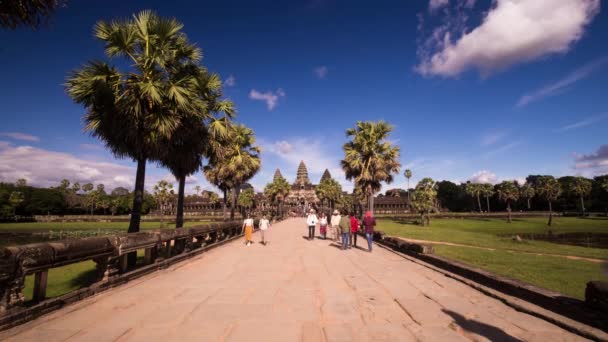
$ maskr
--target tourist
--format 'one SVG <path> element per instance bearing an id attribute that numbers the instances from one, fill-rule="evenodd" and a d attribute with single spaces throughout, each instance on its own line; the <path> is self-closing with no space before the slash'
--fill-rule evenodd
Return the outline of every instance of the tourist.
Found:
<path id="1" fill-rule="evenodd" d="M 247 214 L 247 218 L 245 219 L 243 224 L 243 228 L 245 232 L 245 242 L 247 246 L 251 245 L 253 243 L 252 236 L 254 225 L 254 220 L 252 219 L 250 214 Z"/>
<path id="2" fill-rule="evenodd" d="M 363 225 L 368 244 L 368 251 L 372 253 L 372 246 L 374 230 L 374 226 L 376 225 L 376 221 L 374 217 L 372 215 L 371 211 L 366 211 L 365 216 L 362 221 L 362 225 Z"/>
<path id="3" fill-rule="evenodd" d="M 328 222 L 326 215 L 324 212 L 321 212 L 319 218 L 320 233 L 324 241 L 326 238 Z"/>
<path id="4" fill-rule="evenodd" d="M 350 247 L 348 248 L 354 247 L 352 246 L 356 247 L 357 237 L 357 233 L 359 229 L 359 222 L 356 217 L 353 211 L 352 213 L 351 211 L 349 221 L 350 219 L 350 229 L 351 227 L 350 234 Z"/>
<path id="5" fill-rule="evenodd" d="M 339 224 L 340 232 L 341 230 L 342 242 L 342 248 L 340 249 L 344 250 L 348 248 L 348 244 L 350 232 L 350 221 L 348 217 L 347 212 L 345 211 L 343 216 L 341 216 Z"/>
<path id="6" fill-rule="evenodd" d="M 309 240 L 313 240 L 315 236 L 315 230 L 318 220 L 314 209 L 310 209 L 310 211 L 308 215 L 306 220 L 308 228 L 309 233 L 308 238 Z"/>
<path id="7" fill-rule="evenodd" d="M 338 210 L 334 210 L 330 220 L 332 236 L 334 240 L 334 241 L 338 242 L 341 234 L 339 226 L 341 218 L 341 216 Z"/>
<path id="8" fill-rule="evenodd" d="M 267 244 L 266 237 L 267 234 L 266 233 L 268 229 L 270 226 L 270 221 L 268 220 L 266 215 L 263 215 L 261 220 L 259 221 L 259 225 L 261 237 L 261 242 L 264 246 L 265 245 Z"/>

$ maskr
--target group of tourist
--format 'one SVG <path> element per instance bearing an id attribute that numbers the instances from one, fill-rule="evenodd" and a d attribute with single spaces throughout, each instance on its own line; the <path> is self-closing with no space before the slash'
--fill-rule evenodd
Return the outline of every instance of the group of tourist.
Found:
<path id="1" fill-rule="evenodd" d="M 372 252 L 373 235 L 376 222 L 370 211 L 366 212 L 364 217 L 360 223 L 353 212 L 348 213 L 345 209 L 342 213 L 335 209 L 329 222 L 324 212 L 321 212 L 318 218 L 314 209 L 311 209 L 306 219 L 306 223 L 308 228 L 308 240 L 313 240 L 315 236 L 316 225 L 319 224 L 320 233 L 323 240 L 327 239 L 328 228 L 330 229 L 331 239 L 339 243 L 341 238 L 341 249 L 345 250 L 353 247 L 357 247 L 357 236 L 359 231 L 363 228 L 368 244 L 368 251 Z"/>
<path id="2" fill-rule="evenodd" d="M 245 243 L 247 247 L 254 243 L 252 238 L 254 227 L 254 221 L 250 214 L 248 214 L 246 219 L 244 220 L 242 229 L 244 230 L 245 234 Z M 271 224 L 266 215 L 263 215 L 258 224 L 260 232 L 261 238 L 260 244 L 267 245 L 266 233 L 270 227 Z"/>

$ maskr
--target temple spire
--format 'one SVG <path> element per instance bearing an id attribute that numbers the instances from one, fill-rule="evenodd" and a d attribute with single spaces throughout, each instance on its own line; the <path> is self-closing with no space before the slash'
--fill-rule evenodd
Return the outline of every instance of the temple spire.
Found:
<path id="1" fill-rule="evenodd" d="M 273 180 L 273 182 L 276 182 L 278 179 L 283 178 L 282 173 L 281 175 L 280 169 L 277 168 L 274 175 Z"/>
<path id="2" fill-rule="evenodd" d="M 301 161 L 298 168 L 296 181 L 294 182 L 297 184 L 310 184 L 310 181 L 308 177 L 308 172 L 305 164 L 304 161 Z"/>
<path id="3" fill-rule="evenodd" d="M 331 179 L 331 175 L 328 169 L 325 169 L 325 170 L 321 178 L 320 182 L 324 182 L 322 181 L 327 180 Z"/>

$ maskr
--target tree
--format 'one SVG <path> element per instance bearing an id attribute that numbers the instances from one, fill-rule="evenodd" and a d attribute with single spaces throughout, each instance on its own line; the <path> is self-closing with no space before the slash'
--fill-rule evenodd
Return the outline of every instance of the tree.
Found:
<path id="1" fill-rule="evenodd" d="M 37 29 L 48 21 L 49 17 L 54 13 L 56 9 L 63 5 L 66 2 L 62 0 L 6 0 L 4 1 L 0 1 L 0 27 L 13 30 L 22 25 L 31 27 L 33 29 Z"/>
<path id="2" fill-rule="evenodd" d="M 154 187 L 154 197 L 158 206 L 161 216 L 160 225 L 162 229 L 164 226 L 164 215 L 167 208 L 172 201 L 174 196 L 173 185 L 165 180 L 160 180 Z"/>
<path id="3" fill-rule="evenodd" d="M 68 179 L 64 179 L 60 181 L 59 190 L 60 188 L 63 192 L 67 192 L 70 186 L 70 181 Z"/>
<path id="4" fill-rule="evenodd" d="M 23 188 L 27 186 L 27 180 L 23 178 L 21 178 L 17 180 L 15 185 L 16 185 L 17 188 Z"/>
<path id="5" fill-rule="evenodd" d="M 421 216 L 421 225 L 425 227 L 425 216 L 426 218 L 427 225 L 430 225 L 430 217 L 429 213 L 435 208 L 437 194 L 435 181 L 431 178 L 423 178 L 417 185 L 412 196 L 412 206 Z"/>
<path id="6" fill-rule="evenodd" d="M 504 181 L 499 184 L 497 192 L 500 200 L 504 201 L 507 205 L 508 219 L 508 223 L 512 223 L 511 214 L 511 202 L 519 200 L 519 190 L 516 185 L 513 181 Z"/>
<path id="7" fill-rule="evenodd" d="M 531 208 L 530 200 L 534 197 L 536 193 L 534 187 L 531 183 L 527 182 L 521 187 L 520 191 L 521 197 L 525 198 L 527 201 L 527 209 L 530 210 Z"/>
<path id="8" fill-rule="evenodd" d="M 399 157 L 399 147 L 394 145 L 387 140 L 393 127 L 384 121 L 374 122 L 369 122 L 357 121 L 355 128 L 346 129 L 346 136 L 352 140 L 343 145 L 345 155 L 341 163 L 342 168 L 344 171 L 348 180 L 354 180 L 355 186 L 361 188 L 365 193 L 368 199 L 368 206 L 370 211 L 374 212 L 373 201 L 375 192 L 380 191 L 382 182 L 389 183 L 393 182 L 393 174 L 398 173 L 400 168 Z"/>
<path id="9" fill-rule="evenodd" d="M 121 72 L 115 67 L 106 62 L 90 62 L 81 69 L 69 74 L 66 86 L 68 93 L 76 103 L 82 104 L 85 108 L 85 130 L 101 140 L 117 158 L 130 158 L 137 163 L 137 168 L 129 232 L 139 232 L 142 208 L 144 201 L 145 170 L 147 161 L 158 160 L 159 140 L 170 138 L 181 122 L 205 113 L 205 103 L 192 95 L 196 93 L 196 75 L 191 71 L 197 68 L 202 55 L 201 50 L 190 43 L 182 31 L 183 25 L 173 18 L 162 18 L 150 11 L 142 11 L 131 19 L 108 22 L 101 21 L 96 24 L 94 30 L 95 37 L 104 43 L 105 51 L 109 58 L 123 57 L 131 67 L 127 72 Z M 130 264 L 135 262 L 135 254 L 130 257 Z"/>
<path id="10" fill-rule="evenodd" d="M 94 189 L 94 185 L 91 183 L 87 183 L 82 186 L 82 191 L 86 194 Z"/>
<path id="11" fill-rule="evenodd" d="M 408 205 L 409 207 L 410 197 L 410 179 L 412 176 L 412 172 L 410 169 L 406 169 L 404 173 L 404 177 L 405 176 L 407 180 L 407 185 Z"/>
<path id="12" fill-rule="evenodd" d="M 13 209 L 13 216 L 15 216 L 17 207 L 23 202 L 25 198 L 22 192 L 17 191 L 13 191 L 10 195 L 9 199 L 9 203 L 10 203 Z"/>
<path id="13" fill-rule="evenodd" d="M 490 213 L 490 203 L 489 198 L 494 195 L 494 187 L 493 185 L 488 183 L 483 183 L 485 184 L 480 184 L 480 193 L 486 198 L 487 212 Z"/>
<path id="14" fill-rule="evenodd" d="M 323 202 L 327 202 L 332 210 L 334 209 L 335 203 L 339 200 L 342 195 L 342 188 L 340 184 L 335 180 L 331 178 L 325 178 L 318 184 L 315 190 L 318 198 Z"/>
<path id="15" fill-rule="evenodd" d="M 196 185 L 194 188 L 196 195 L 198 196 L 202 188 L 200 187 L 202 186 Z"/>
<path id="16" fill-rule="evenodd" d="M 283 205 L 285 197 L 290 193 L 291 187 L 287 180 L 279 173 L 277 171 L 274 178 L 272 183 L 267 184 L 264 190 L 264 194 L 272 203 L 276 203 L 277 209 L 279 216 L 283 216 Z"/>
<path id="17" fill-rule="evenodd" d="M 248 188 L 240 193 L 238 197 L 238 205 L 249 210 L 253 207 L 254 204 L 255 194 L 254 190 L 252 188 Z"/>
<path id="18" fill-rule="evenodd" d="M 480 213 L 482 213 L 481 203 L 480 201 L 480 197 L 482 190 L 482 185 L 477 183 L 473 183 L 469 182 L 468 184 L 467 182 L 465 189 L 467 193 L 468 194 L 473 197 L 477 199 L 478 208 Z"/>
<path id="19" fill-rule="evenodd" d="M 592 182 L 588 179 L 581 177 L 575 177 L 568 190 L 568 192 L 572 193 L 580 198 L 581 208 L 581 216 L 584 216 L 585 210 L 584 198 L 590 194 L 592 186 Z"/>
<path id="20" fill-rule="evenodd" d="M 547 225 L 550 226 L 552 225 L 553 212 L 552 207 L 552 202 L 558 199 L 562 191 L 560 183 L 552 176 L 542 176 L 537 179 L 536 191 L 538 195 L 545 199 L 548 203 L 549 207 L 549 219 Z"/>
<path id="21" fill-rule="evenodd" d="M 114 188 L 111 193 L 112 196 L 125 196 L 129 194 L 129 190 L 123 187 L 116 187 L 118 188 Z"/>
<path id="22" fill-rule="evenodd" d="M 79 182 L 74 182 L 72 185 L 72 190 L 74 193 L 78 193 L 81 189 L 81 186 Z"/>

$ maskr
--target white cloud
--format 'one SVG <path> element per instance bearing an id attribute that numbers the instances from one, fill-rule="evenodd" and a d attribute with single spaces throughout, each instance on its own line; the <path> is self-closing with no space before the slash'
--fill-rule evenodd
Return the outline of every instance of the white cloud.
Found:
<path id="1" fill-rule="evenodd" d="M 587 25 L 599 11 L 600 0 L 495 0 L 480 25 L 470 30 L 465 29 L 466 18 L 460 12 L 458 18 L 447 18 L 442 25 L 435 30 L 431 36 L 419 49 L 420 63 L 415 69 L 422 75 L 431 76 L 455 77 L 468 69 L 478 69 L 484 76 L 512 65 L 534 60 L 552 54 L 568 52 L 573 44 L 581 38 Z"/>
<path id="2" fill-rule="evenodd" d="M 487 133 L 482 136 L 481 141 L 482 146 L 487 146 L 492 145 L 498 142 L 507 136 L 506 132 L 499 131 L 497 132 L 493 132 Z"/>
<path id="3" fill-rule="evenodd" d="M 556 95 L 566 90 L 570 86 L 579 81 L 587 77 L 594 72 L 608 64 L 608 57 L 604 57 L 587 64 L 554 83 L 545 86 L 528 94 L 522 96 L 519 100 L 517 104 L 518 107 L 522 107 L 528 104 L 542 99 L 548 97 Z"/>
<path id="4" fill-rule="evenodd" d="M 236 85 L 236 80 L 234 76 L 233 75 L 229 75 L 224 82 L 224 86 L 228 87 L 232 87 Z"/>
<path id="5" fill-rule="evenodd" d="M 317 78 L 320 79 L 325 79 L 328 73 L 328 69 L 327 66 L 320 66 L 315 68 L 314 67 L 313 71 Z"/>
<path id="6" fill-rule="evenodd" d="M 600 146 L 596 152 L 590 154 L 584 155 L 575 154 L 575 169 L 583 170 L 588 169 L 600 173 L 608 172 L 608 144 Z"/>
<path id="7" fill-rule="evenodd" d="M 498 178 L 495 173 L 493 173 L 487 170 L 482 170 L 473 174 L 468 180 L 474 183 L 488 183 L 493 184 L 497 183 L 498 179 Z"/>
<path id="8" fill-rule="evenodd" d="M 86 150 L 102 150 L 104 149 L 103 146 L 95 144 L 90 144 L 84 143 L 86 144 L 80 144 L 80 148 Z"/>
<path id="9" fill-rule="evenodd" d="M 275 92 L 270 91 L 263 93 L 258 91 L 254 89 L 251 90 L 249 94 L 249 98 L 255 100 L 260 100 L 266 102 L 267 107 L 270 111 L 274 109 L 278 103 L 280 97 L 285 97 L 285 92 L 280 88 Z"/>
<path id="10" fill-rule="evenodd" d="M 0 132 L 0 136 L 7 137 L 15 140 L 19 140 L 32 142 L 36 142 L 41 141 L 39 137 L 24 133 L 16 132 Z"/>
<path id="11" fill-rule="evenodd" d="M 429 9 L 430 11 L 434 11 L 448 5 L 449 4 L 449 0 L 430 0 L 429 3 Z"/>
<path id="12" fill-rule="evenodd" d="M 585 127 L 605 119 L 608 118 L 608 113 L 600 115 L 594 116 L 578 121 L 574 123 L 563 126 L 558 129 L 555 130 L 556 133 L 564 132 L 567 131 L 580 128 Z"/>

